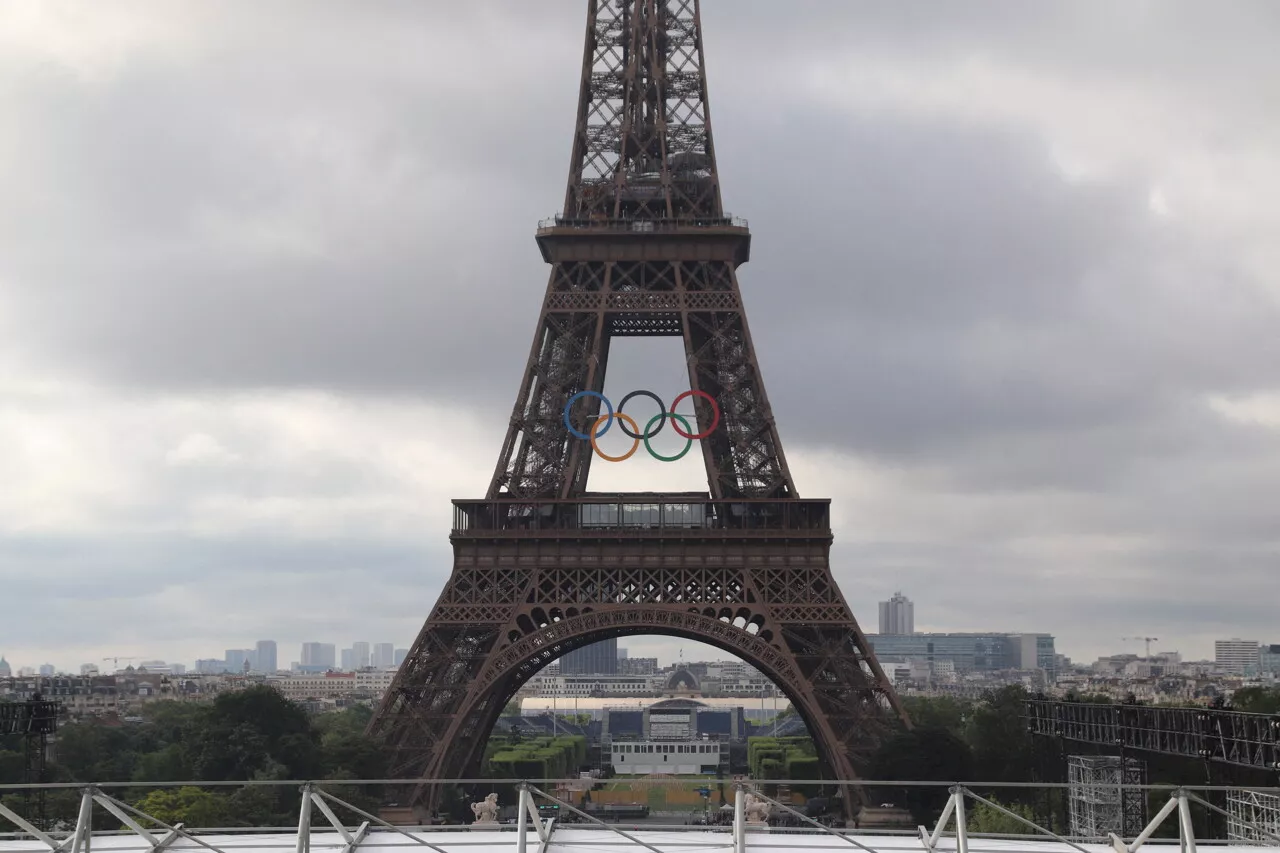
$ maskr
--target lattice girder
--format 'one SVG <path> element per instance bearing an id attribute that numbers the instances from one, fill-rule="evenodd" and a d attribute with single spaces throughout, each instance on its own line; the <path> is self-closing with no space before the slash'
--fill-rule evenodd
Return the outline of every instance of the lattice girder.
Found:
<path id="1" fill-rule="evenodd" d="M 508 700 L 536 671 L 574 648 L 609 637 L 656 633 L 706 642 L 749 661 L 786 693 L 809 727 L 836 778 L 851 779 L 895 721 L 910 723 L 830 572 L 829 502 L 799 499 L 789 472 L 752 340 L 735 269 L 749 258 L 750 234 L 745 222 L 724 214 L 713 148 L 698 0 L 590 0 L 572 156 L 562 215 L 540 225 L 536 241 L 551 270 L 532 346 L 486 499 L 454 502 L 454 570 L 372 723 L 392 750 L 391 773 L 441 779 L 475 775 L 485 738 Z M 611 338 L 626 335 L 668 335 L 682 338 L 691 389 L 712 397 L 721 415 L 712 430 L 712 406 L 696 396 L 691 402 L 708 483 L 706 494 L 593 496 L 586 491 L 594 451 L 566 427 L 564 407 L 577 393 L 604 390 Z M 570 413 L 572 428 L 584 432 L 601 410 L 598 400 L 587 396 Z M 654 522 L 627 521 L 627 506 L 652 504 Z"/>
<path id="2" fill-rule="evenodd" d="M 887 731 L 896 697 L 870 670 L 872 652 L 858 632 L 843 600 L 832 602 L 840 617 L 826 625 L 781 622 L 774 613 L 787 611 L 757 588 L 753 579 L 767 573 L 736 567 L 709 569 L 704 566 L 653 570 L 608 566 L 521 570 L 525 585 L 504 621 L 464 627 L 439 617 L 457 606 L 443 597 L 410 654 L 416 665 L 399 676 L 379 717 L 411 706 L 427 711 L 400 717 L 403 724 L 391 728 L 395 767 L 430 778 L 463 777 L 473 773 L 483 739 L 510 696 L 539 669 L 574 648 L 612 636 L 651 634 L 678 636 L 717 645 L 756 666 L 786 693 L 813 731 L 838 777 L 850 779 Z M 598 591 L 594 601 L 580 593 L 584 588 Z"/>

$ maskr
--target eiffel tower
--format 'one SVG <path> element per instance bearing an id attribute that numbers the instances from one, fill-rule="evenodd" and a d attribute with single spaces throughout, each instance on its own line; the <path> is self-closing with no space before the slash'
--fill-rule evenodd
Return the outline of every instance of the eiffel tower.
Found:
<path id="1" fill-rule="evenodd" d="M 710 643 L 751 663 L 785 692 L 812 733 L 833 777 L 850 781 L 897 718 L 910 723 L 831 574 L 829 500 L 799 497 L 789 472 L 754 351 L 735 271 L 749 257 L 748 223 L 724 213 L 711 130 L 698 0 L 589 0 L 579 100 L 563 214 L 539 224 L 536 241 L 552 273 L 508 430 L 485 499 L 453 501 L 454 570 L 370 726 L 387 738 L 394 778 L 454 779 L 476 774 L 485 741 L 509 698 L 538 670 L 573 649 L 608 638 L 655 633 Z M 589 438 L 615 426 L 634 436 L 658 431 L 669 420 L 678 433 L 698 439 L 709 486 L 707 493 L 603 494 L 586 491 L 594 444 Z M 637 335 L 682 337 L 690 377 L 685 415 L 656 416 L 643 430 L 610 401 L 600 415 L 611 338 Z"/>

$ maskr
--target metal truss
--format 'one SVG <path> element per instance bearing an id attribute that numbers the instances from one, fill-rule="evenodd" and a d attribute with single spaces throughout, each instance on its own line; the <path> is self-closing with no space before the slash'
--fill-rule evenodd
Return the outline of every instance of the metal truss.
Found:
<path id="1" fill-rule="evenodd" d="M 542 312 L 507 434 L 489 490 L 488 497 L 569 498 L 584 492 L 593 453 L 586 442 L 572 440 L 561 415 L 566 402 L 580 391 L 602 392 L 612 336 L 663 335 L 683 337 L 691 388 L 714 397 L 721 411 L 720 427 L 701 443 L 712 497 L 791 497 L 795 493 L 755 355 L 735 271 L 749 256 L 750 234 L 745 221 L 724 215 L 710 127 L 698 0 L 592 0 L 589 5 L 577 120 L 563 214 L 540 225 L 537 236 L 544 258 L 553 265 Z M 711 406 L 695 397 L 694 414 L 700 432 L 711 427 Z M 598 400 L 583 405 L 581 431 L 598 413 Z"/>
<path id="2" fill-rule="evenodd" d="M 835 584 L 827 563 L 829 531 L 809 529 L 809 538 L 782 544 L 726 536 L 661 542 L 608 539 L 580 542 L 580 532 L 566 531 L 557 538 L 492 540 L 492 533 L 480 528 L 465 537 L 455 532 L 455 571 L 378 712 L 374 728 L 385 732 L 392 755 L 391 773 L 437 779 L 473 773 L 485 739 L 508 699 L 540 668 L 575 648 L 609 637 L 660 634 L 704 641 L 735 654 L 761 670 L 789 696 L 839 778 L 852 778 L 889 730 L 900 705 Z M 719 565 L 728 559 L 736 563 L 755 554 L 767 564 L 759 568 Z M 645 568 L 655 553 L 662 553 L 665 567 Z"/>
<path id="3" fill-rule="evenodd" d="M 927 853 L 942 853 L 939 843 L 945 835 L 948 827 L 952 827 L 956 853 L 969 853 L 970 835 L 967 822 L 966 799 L 984 804 L 1026 826 L 1034 834 L 1046 836 L 1081 853 L 1092 853 L 1073 841 L 1063 837 L 993 801 L 983 797 L 960 785 L 951 788 L 951 794 L 933 830 L 923 826 L 918 827 L 918 837 Z"/>
<path id="4" fill-rule="evenodd" d="M 184 829 L 181 823 L 172 826 L 121 801 L 92 786 L 83 789 L 75 828 L 63 838 L 57 838 L 0 803 L 0 815 L 43 844 L 53 853 L 90 853 L 94 806 L 99 806 L 117 818 L 126 828 L 144 841 L 153 853 L 162 853 L 178 839 L 183 838 L 213 853 L 226 853 Z M 157 824 L 163 831 L 146 830 L 138 820 Z"/>
<path id="5" fill-rule="evenodd" d="M 1032 699 L 1025 703 L 1029 731 L 1034 735 L 1052 736 L 1074 741 L 1204 760 L 1271 771 L 1280 770 L 1280 715 L 1274 716 L 1205 708 L 1111 705 Z"/>
<path id="6" fill-rule="evenodd" d="M 1273 845 L 1280 836 L 1280 795 L 1251 789 L 1236 789 L 1227 791 L 1227 838 L 1232 841 L 1260 845 Z"/>
<path id="7" fill-rule="evenodd" d="M 747 224 L 723 213 L 710 128 L 698 0 L 590 0 L 577 123 L 563 215 L 539 225 L 537 243 L 552 269 L 531 352 L 486 499 L 454 502 L 454 570 L 370 726 L 387 737 L 392 773 L 439 780 L 475 772 L 487 737 L 506 702 L 540 668 L 574 648 L 611 637 L 656 633 L 707 642 L 751 662 L 786 693 L 817 740 L 835 778 L 851 779 L 898 719 L 911 724 L 831 574 L 829 502 L 799 499 L 784 457 L 750 334 L 735 269 L 750 256 Z M 567 402 L 582 391 L 603 392 L 611 338 L 628 335 L 669 335 L 683 338 L 691 390 L 705 393 L 720 410 L 718 425 L 706 398 L 692 398 L 709 490 L 683 495 L 593 495 L 586 492 L 593 447 L 573 436 L 564 414 Z M 599 412 L 599 400 L 587 397 L 572 428 L 585 433 Z M 418 795 L 434 799 L 440 788 L 424 785 Z"/>
<path id="8" fill-rule="evenodd" d="M 299 785 L 302 794 L 296 833 L 275 835 L 282 843 L 251 842 L 252 849 L 293 848 L 295 853 L 310 853 L 314 844 L 337 853 L 356 853 L 363 846 L 389 847 L 418 845 L 439 853 L 453 853 L 458 845 L 513 846 L 516 853 L 529 853 L 529 843 L 538 843 L 538 853 L 548 853 L 558 822 L 540 817 L 533 798 L 539 797 L 584 820 L 592 828 L 604 830 L 652 853 L 707 847 L 732 847 L 735 853 L 746 853 L 748 846 L 794 847 L 780 838 L 769 842 L 751 833 L 770 831 L 767 825 L 747 822 L 744 805 L 747 792 L 805 826 L 833 837 L 832 845 L 803 843 L 805 850 L 857 848 L 868 853 L 909 849 L 909 838 L 895 837 L 889 845 L 877 833 L 851 832 L 824 825 L 790 805 L 761 792 L 761 787 L 779 781 L 735 779 L 731 844 L 692 836 L 673 841 L 664 832 L 681 827 L 618 827 L 546 792 L 550 784 L 507 779 L 440 780 L 446 783 L 515 783 L 519 790 L 516 825 L 506 839 L 469 842 L 455 833 L 424 831 L 425 827 L 399 827 L 321 789 L 322 783 L 259 780 L 232 784 L 271 787 Z M 1176 789 L 1149 823 L 1128 833 L 1105 833 L 1099 837 L 1063 836 L 973 791 L 967 782 L 950 787 L 950 795 L 934 827 L 918 826 L 915 839 L 924 853 L 974 853 L 994 849 L 1016 849 L 1005 842 L 973 844 L 975 840 L 992 836 L 969 830 L 968 807 L 976 802 L 1026 827 L 1024 833 L 995 836 L 1004 839 L 1042 837 L 1079 853 L 1097 853 L 1084 845 L 1101 839 L 1116 853 L 1138 853 L 1167 820 L 1177 820 L 1180 850 L 1195 853 L 1197 845 L 1190 809 L 1194 806 L 1226 816 L 1232 821 L 1230 841 L 1280 848 L 1280 827 L 1275 824 L 1280 805 L 1278 789 L 1255 789 L 1230 792 L 1231 812 L 1216 806 L 1189 788 Z M 95 807 L 107 811 L 150 853 L 194 846 L 213 853 L 231 853 L 246 845 L 238 841 L 223 847 L 212 843 L 227 831 L 168 824 L 104 792 L 107 784 L 83 787 L 77 821 L 73 829 L 59 833 L 44 832 L 9 807 L 0 803 L 0 819 L 9 821 L 50 853 L 91 853 L 101 835 L 92 830 Z M 833 782 L 847 788 L 868 785 L 920 786 L 940 783 L 899 781 Z M 577 837 L 564 839 L 565 846 L 616 847 L 618 842 L 594 843 Z M 406 784 L 414 780 L 343 780 L 340 784 Z M 345 825 L 335 812 L 337 806 L 358 816 L 359 825 Z M 158 787 L 174 787 L 204 783 L 176 781 Z M 114 844 L 111 849 L 130 850 L 136 847 Z M 663 834 L 646 835 L 649 828 L 664 830 Z M 700 828 L 692 831 L 700 835 L 716 830 Z M 262 828 L 261 832 L 280 833 L 278 828 Z M 28 849 L 5 842 L 6 849 Z M 317 812 L 325 821 L 316 825 Z"/>
<path id="9" fill-rule="evenodd" d="M 25 701 L 0 703 L 0 735 L 22 735 L 24 743 L 24 781 L 28 783 L 41 783 L 46 781 L 49 738 L 56 734 L 60 718 L 65 708 L 60 702 L 45 699 L 37 692 Z M 33 818 L 42 829 L 46 827 L 45 792 L 43 788 L 28 789 L 28 807 L 34 809 Z"/>
<path id="10" fill-rule="evenodd" d="M 1113 832 L 1122 835 L 1136 834 L 1146 822 L 1145 770 L 1144 764 L 1134 759 L 1111 756 L 1070 756 L 1068 760 L 1069 806 L 1071 834 L 1077 837 L 1102 838 Z"/>

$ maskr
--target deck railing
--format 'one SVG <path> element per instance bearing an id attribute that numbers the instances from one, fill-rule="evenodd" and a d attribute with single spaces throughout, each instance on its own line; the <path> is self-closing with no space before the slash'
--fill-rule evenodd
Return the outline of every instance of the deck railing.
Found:
<path id="1" fill-rule="evenodd" d="M 642 233 L 660 233 L 686 231 L 693 229 L 710 229 L 725 228 L 748 229 L 748 222 L 745 218 L 728 215 L 720 217 L 672 217 L 651 219 L 625 218 L 566 217 L 558 215 L 539 221 L 537 233 L 542 234 L 562 229 Z"/>
<path id="2" fill-rule="evenodd" d="M 497 533 L 572 532 L 584 535 L 630 533 L 639 535 L 666 534 L 677 536 L 713 535 L 719 533 L 762 535 L 830 535 L 830 500 L 741 500 L 719 501 L 670 496 L 608 496 L 568 500 L 524 501 L 511 499 L 454 501 L 453 532 L 460 535 Z"/>

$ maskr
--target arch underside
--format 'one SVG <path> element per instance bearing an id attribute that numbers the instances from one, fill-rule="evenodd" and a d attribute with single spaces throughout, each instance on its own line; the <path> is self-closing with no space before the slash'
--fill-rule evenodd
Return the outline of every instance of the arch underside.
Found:
<path id="1" fill-rule="evenodd" d="M 391 773 L 399 778 L 457 779 L 477 776 L 483 745 L 507 702 L 537 671 L 574 649 L 607 638 L 647 634 L 678 637 L 711 644 L 755 666 L 785 693 L 808 727 L 833 778 L 851 780 L 892 725 L 890 705 L 896 703 L 851 616 L 842 605 L 843 617 L 825 622 L 782 622 L 771 617 L 768 606 L 662 604 L 632 605 L 605 604 L 575 608 L 521 607 L 503 623 L 486 626 L 434 624 L 429 620 L 410 657 L 414 668 L 400 673 L 378 717 L 394 724 L 387 729 L 393 754 Z"/>

